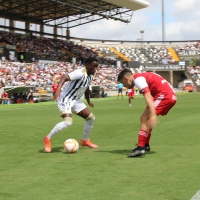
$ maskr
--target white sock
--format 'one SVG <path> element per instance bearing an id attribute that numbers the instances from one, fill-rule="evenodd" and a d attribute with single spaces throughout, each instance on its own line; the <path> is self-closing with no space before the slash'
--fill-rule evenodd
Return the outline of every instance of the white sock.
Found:
<path id="1" fill-rule="evenodd" d="M 90 133 L 93 127 L 93 126 L 95 119 L 96 118 L 88 120 L 87 120 L 84 125 L 83 138 L 81 139 L 86 140 L 90 139 L 89 138 Z"/>
<path id="2" fill-rule="evenodd" d="M 71 125 L 71 123 L 63 121 L 64 122 L 61 122 L 56 125 L 55 126 L 51 131 L 46 137 L 50 139 L 55 135 L 61 131 L 65 129 Z"/>

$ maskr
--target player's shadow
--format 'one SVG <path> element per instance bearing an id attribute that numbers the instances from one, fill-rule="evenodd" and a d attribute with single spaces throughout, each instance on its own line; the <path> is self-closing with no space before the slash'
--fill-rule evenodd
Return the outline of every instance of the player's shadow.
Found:
<path id="1" fill-rule="evenodd" d="M 63 147 L 53 147 L 51 153 L 54 153 L 63 152 Z M 47 153 L 43 150 L 45 149 L 41 149 L 40 151 L 39 149 L 39 153 Z"/>
<path id="2" fill-rule="evenodd" d="M 118 154 L 129 155 L 131 152 L 131 150 L 128 150 L 122 149 L 120 150 L 116 150 L 104 151 L 100 151 L 96 150 L 95 152 L 102 152 L 109 153 Z M 152 154 L 157 153 L 155 151 L 151 151 L 146 154 Z"/>

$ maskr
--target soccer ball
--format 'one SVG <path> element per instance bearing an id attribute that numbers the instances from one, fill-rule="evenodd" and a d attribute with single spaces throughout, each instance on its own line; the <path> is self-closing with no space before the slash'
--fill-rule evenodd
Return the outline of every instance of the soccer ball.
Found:
<path id="1" fill-rule="evenodd" d="M 79 147 L 79 146 L 78 142 L 74 139 L 67 139 L 64 143 L 64 150 L 68 153 L 74 153 L 78 151 Z"/>

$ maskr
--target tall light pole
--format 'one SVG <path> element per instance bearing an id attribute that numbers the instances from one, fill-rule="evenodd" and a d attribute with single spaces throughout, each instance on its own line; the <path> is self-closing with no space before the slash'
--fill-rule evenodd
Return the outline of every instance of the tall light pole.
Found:
<path id="1" fill-rule="evenodd" d="M 165 13 L 164 0 L 162 0 L 162 40 L 164 43 L 165 39 Z"/>
<path id="2" fill-rule="evenodd" d="M 143 42 L 143 38 L 144 30 L 142 30 L 140 31 L 141 35 L 141 39 Z"/>
<path id="3" fill-rule="evenodd" d="M 141 48 L 142 50 L 142 46 L 143 38 L 144 30 L 142 30 L 140 31 L 141 35 Z"/>

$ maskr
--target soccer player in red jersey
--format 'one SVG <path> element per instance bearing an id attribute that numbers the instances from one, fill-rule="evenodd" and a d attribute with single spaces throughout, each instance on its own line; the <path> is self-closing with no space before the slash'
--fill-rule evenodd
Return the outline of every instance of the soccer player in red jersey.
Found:
<path id="1" fill-rule="evenodd" d="M 139 89 L 140 93 L 144 96 L 147 106 L 144 111 L 140 118 L 140 129 L 138 137 L 138 143 L 136 148 L 132 150 L 132 151 L 128 157 L 132 157 L 143 156 L 146 152 L 150 151 L 149 143 L 151 135 L 152 129 L 158 122 L 157 116 L 160 115 L 165 116 L 168 112 L 176 103 L 176 95 L 173 89 L 169 83 L 162 77 L 156 73 L 148 72 L 134 74 L 128 69 L 126 68 L 120 72 L 118 76 L 118 81 L 122 83 L 126 88 L 131 89 L 134 85 Z"/>
<path id="2" fill-rule="evenodd" d="M 135 95 L 134 91 L 134 87 L 130 88 L 132 89 L 128 89 L 128 95 L 127 93 L 128 97 L 129 106 L 133 106 L 132 105 L 131 103 L 132 99 L 134 99 Z"/>
<path id="3" fill-rule="evenodd" d="M 58 88 L 58 83 L 55 82 L 52 86 L 53 96 L 53 98 Z"/>

